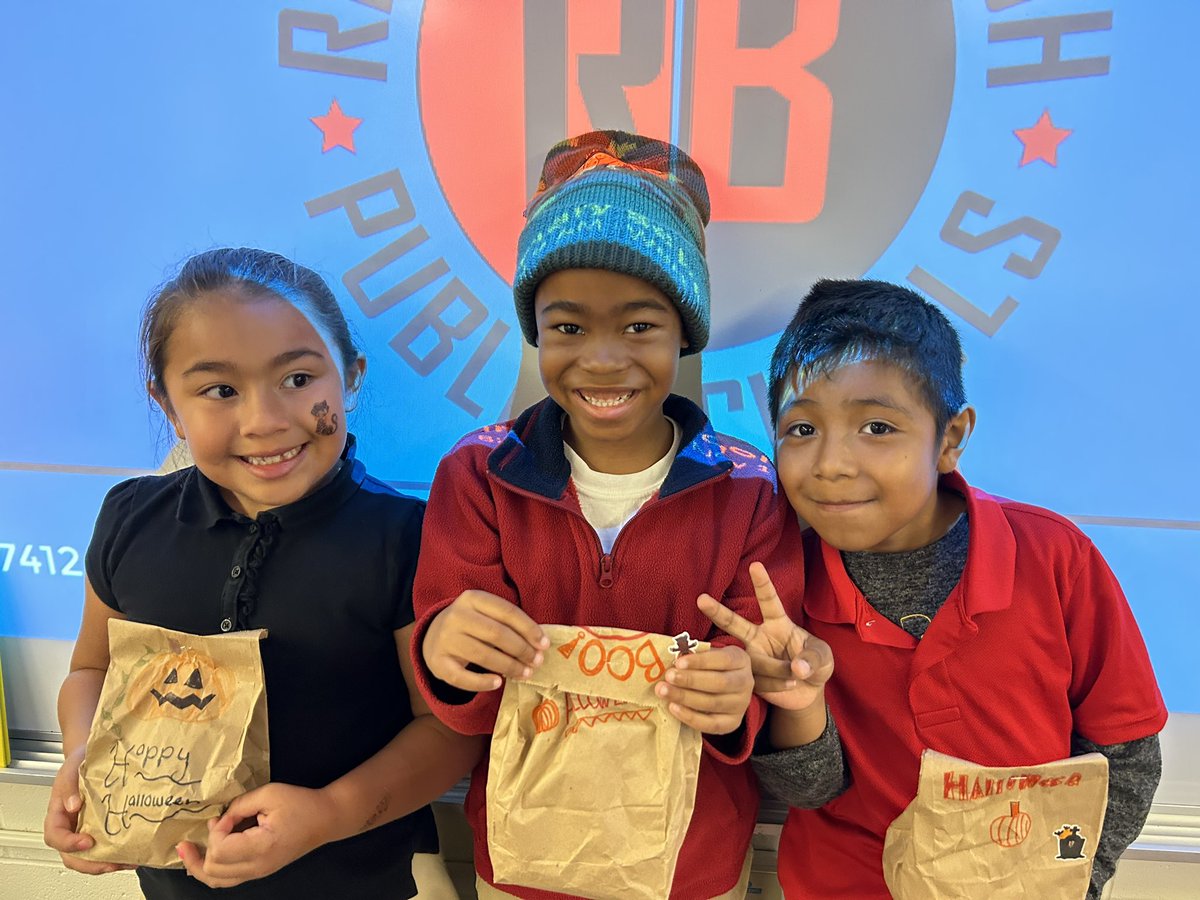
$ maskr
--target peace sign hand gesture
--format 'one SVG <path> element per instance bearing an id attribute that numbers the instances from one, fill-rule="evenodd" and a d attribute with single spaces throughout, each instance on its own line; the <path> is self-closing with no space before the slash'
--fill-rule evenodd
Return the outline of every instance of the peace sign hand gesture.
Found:
<path id="1" fill-rule="evenodd" d="M 793 712 L 807 710 L 820 700 L 823 713 L 824 686 L 833 673 L 834 663 L 831 650 L 827 643 L 798 626 L 789 618 L 765 568 L 761 563 L 753 562 L 748 569 L 763 618 L 761 625 L 750 622 L 706 593 L 698 598 L 697 605 L 720 629 L 743 642 L 750 657 L 756 693 L 773 706 Z"/>

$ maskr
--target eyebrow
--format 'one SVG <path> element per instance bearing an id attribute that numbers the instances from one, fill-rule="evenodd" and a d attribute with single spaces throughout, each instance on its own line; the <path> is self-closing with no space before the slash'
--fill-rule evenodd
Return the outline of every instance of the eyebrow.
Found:
<path id="1" fill-rule="evenodd" d="M 850 401 L 849 405 L 865 407 L 870 407 L 874 406 L 886 408 L 907 415 L 912 415 L 911 410 L 907 407 L 893 400 L 885 395 L 885 396 L 857 398 Z"/>
<path id="2" fill-rule="evenodd" d="M 236 371 L 237 367 L 230 362 L 218 360 L 201 360 L 191 366 L 181 374 L 183 378 L 195 374 L 207 374 L 211 373 L 222 374 Z M 322 354 L 310 348 L 303 347 L 287 351 L 276 356 L 269 363 L 269 368 L 278 368 L 309 356 L 323 358 Z"/>
<path id="3" fill-rule="evenodd" d="M 880 397 L 870 396 L 871 397 L 856 398 L 848 401 L 845 405 L 859 407 L 880 407 L 896 411 L 905 415 L 911 416 L 912 412 L 909 408 L 898 403 L 885 396 Z M 787 405 L 781 411 L 781 415 L 794 408 L 800 406 L 810 405 L 814 403 L 813 399 L 802 396 Z"/>
<path id="4" fill-rule="evenodd" d="M 620 306 L 615 312 L 625 313 L 643 310 L 650 310 L 665 311 L 670 308 L 657 298 L 634 299 Z M 558 312 L 565 312 L 581 315 L 589 312 L 589 308 L 584 304 L 568 299 L 560 299 L 550 303 L 543 309 L 543 313 Z"/>

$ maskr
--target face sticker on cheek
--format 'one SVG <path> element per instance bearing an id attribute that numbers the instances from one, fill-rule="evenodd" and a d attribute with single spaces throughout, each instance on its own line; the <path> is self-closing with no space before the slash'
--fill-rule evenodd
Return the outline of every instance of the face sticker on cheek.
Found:
<path id="1" fill-rule="evenodd" d="M 326 436 L 335 434 L 338 428 L 338 417 L 336 413 L 330 414 L 328 402 L 323 400 L 314 404 L 310 412 L 317 419 L 316 428 L 316 434 Z"/>

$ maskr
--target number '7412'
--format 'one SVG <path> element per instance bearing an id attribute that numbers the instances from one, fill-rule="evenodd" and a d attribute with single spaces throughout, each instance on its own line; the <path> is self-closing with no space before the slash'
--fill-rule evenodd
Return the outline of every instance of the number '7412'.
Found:
<path id="1" fill-rule="evenodd" d="M 34 574 L 43 574 L 82 577 L 83 573 L 78 567 L 80 553 L 72 546 L 59 546 L 56 551 L 51 545 L 22 544 L 7 542 L 0 542 L 0 572 L 4 573 L 20 571 L 24 568 Z"/>

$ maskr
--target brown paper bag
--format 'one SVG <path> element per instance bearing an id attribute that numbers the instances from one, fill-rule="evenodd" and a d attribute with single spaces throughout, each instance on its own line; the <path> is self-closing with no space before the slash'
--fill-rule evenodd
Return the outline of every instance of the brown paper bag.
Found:
<path id="1" fill-rule="evenodd" d="M 691 640 L 686 633 L 675 637 L 611 628 L 543 625 L 550 642 L 544 662 L 529 679 L 507 681 L 491 744 L 487 796 L 489 849 L 496 883 L 521 885 L 593 898 L 663 898 L 669 894 L 679 853 L 693 810 L 702 743 L 701 734 L 672 717 L 653 689 L 680 653 L 705 651 L 709 645 Z"/>
<path id="2" fill-rule="evenodd" d="M 1108 790 L 1108 763 L 1099 752 L 1033 766 L 1015 767 L 985 767 L 926 749 L 922 756 L 918 795 L 888 829 L 882 856 L 886 885 L 897 900 L 930 900 L 1050 897 L 1059 898 L 1085 898 L 1091 874 L 1092 856 L 1103 826 Z"/>
<path id="3" fill-rule="evenodd" d="M 266 635 L 265 629 L 202 637 L 119 619 L 109 620 L 110 662 L 89 736 L 79 784 L 83 804 L 77 826 L 97 841 L 92 849 L 79 855 L 94 860 L 161 867 L 183 867 L 174 846 L 184 840 L 207 844 L 206 820 L 220 815 L 233 798 L 270 780 L 266 697 L 259 643 Z"/>

